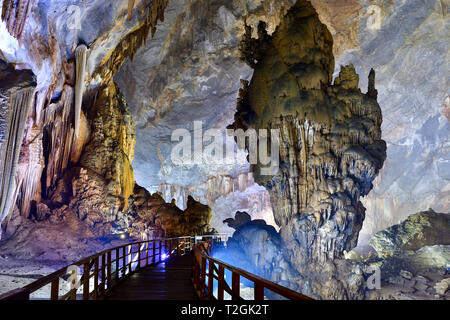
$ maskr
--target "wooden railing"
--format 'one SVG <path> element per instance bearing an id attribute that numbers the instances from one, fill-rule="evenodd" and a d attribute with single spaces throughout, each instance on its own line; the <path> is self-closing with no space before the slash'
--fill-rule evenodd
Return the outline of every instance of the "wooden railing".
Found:
<path id="1" fill-rule="evenodd" d="M 152 240 L 132 243 L 107 250 L 83 259 L 67 267 L 61 269 L 22 288 L 11 291 L 0 296 L 0 300 L 29 300 L 31 295 L 37 291 L 47 286 L 50 286 L 50 300 L 96 300 L 101 296 L 109 292 L 111 288 L 138 269 L 150 265 L 157 264 L 174 255 L 185 255 L 191 251 L 196 241 L 195 237 L 181 237 L 179 238 Z M 61 279 L 68 276 L 71 283 L 70 288 L 67 292 L 61 293 L 60 287 Z M 81 272 L 76 272 L 77 269 L 81 269 Z"/>
<path id="2" fill-rule="evenodd" d="M 257 276 L 246 271 L 232 266 L 226 263 L 209 256 L 211 247 L 199 244 L 194 247 L 193 276 L 193 283 L 199 297 L 206 300 L 225 300 L 225 292 L 229 294 L 232 300 L 245 300 L 241 295 L 241 277 L 245 278 L 253 283 L 253 288 L 254 294 L 253 299 L 259 301 L 265 299 L 265 291 L 272 292 L 286 299 L 293 300 L 312 300 L 312 299 L 297 292 Z M 226 270 L 231 277 L 231 288 L 226 279 Z"/>
<path id="3" fill-rule="evenodd" d="M 149 265 L 155 265 L 171 257 L 184 255 L 193 251 L 193 270 L 192 279 L 194 287 L 201 299 L 218 300 L 224 300 L 226 291 L 233 300 L 243 300 L 240 293 L 240 281 L 241 277 L 253 282 L 254 292 L 254 300 L 264 300 L 267 290 L 291 300 L 311 300 L 310 298 L 291 290 L 259 277 L 244 270 L 234 267 L 214 258 L 210 257 L 210 253 L 214 246 L 221 242 L 221 236 L 184 237 L 136 242 L 106 250 L 81 260 L 67 267 L 61 269 L 22 288 L 11 291 L 0 296 L 0 300 L 28 300 L 32 298 L 32 294 L 49 286 L 50 296 L 38 299 L 63 300 L 95 300 L 108 293 L 114 286 L 137 270 Z M 61 293 L 61 279 L 69 276 L 70 288 L 65 292 Z M 225 271 L 231 272 L 231 287 L 227 284 Z M 79 268 L 83 272 L 76 272 Z M 213 293 L 216 288 L 218 293 Z M 213 286 L 216 280 L 217 285 Z"/>

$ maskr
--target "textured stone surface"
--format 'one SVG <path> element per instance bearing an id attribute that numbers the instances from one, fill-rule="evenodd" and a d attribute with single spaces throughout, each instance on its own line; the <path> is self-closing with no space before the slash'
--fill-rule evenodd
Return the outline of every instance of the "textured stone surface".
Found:
<path id="1" fill-rule="evenodd" d="M 392 226 L 375 234 L 371 239 L 369 243 L 377 252 L 380 257 L 392 256 L 401 251 L 408 250 L 417 250 L 425 246 L 442 245 L 450 245 L 450 235 L 449 231 L 450 225 L 450 217 L 448 214 L 438 213 L 432 211 L 421 212 L 410 216 L 400 224 Z"/>
<path id="2" fill-rule="evenodd" d="M 373 181 L 385 158 L 385 145 L 381 138 L 380 126 L 382 121 L 381 110 L 377 103 L 372 76 L 371 91 L 364 96 L 358 88 L 359 79 L 352 65 L 343 68 L 332 86 L 331 77 L 334 67 L 331 35 L 319 20 L 315 11 L 308 2 L 298 1 L 284 19 L 272 37 L 267 38 L 266 43 L 252 44 L 255 40 L 245 39 L 254 50 L 243 54 L 258 54 L 258 50 L 262 50 L 251 82 L 239 102 L 234 128 L 278 129 L 280 133 L 280 173 L 275 176 L 263 176 L 259 175 L 260 163 L 253 168 L 256 182 L 265 185 L 269 191 L 276 221 L 281 227 L 282 238 L 289 249 L 292 263 L 301 271 L 305 271 L 309 262 L 317 262 L 340 257 L 344 250 L 348 251 L 356 246 L 358 234 L 364 219 L 364 208 L 358 198 L 369 193 Z M 247 61 L 254 59 L 246 56 Z"/>
<path id="3" fill-rule="evenodd" d="M 129 211 L 133 217 L 131 218 L 129 230 L 133 236 L 140 237 L 144 234 L 151 238 L 158 238 L 202 235 L 212 233 L 213 229 L 209 225 L 212 218 L 212 211 L 209 207 L 198 202 L 189 196 L 187 200 L 187 208 L 183 211 L 173 203 L 166 203 L 160 194 L 156 193 L 152 195 L 144 189 L 136 185 L 132 199 L 132 206 Z"/>
<path id="4" fill-rule="evenodd" d="M 173 131 L 181 127 L 193 131 L 193 121 L 204 121 L 204 131 L 210 128 L 224 129 L 232 121 L 236 96 L 240 86 L 239 79 L 251 77 L 251 69 L 239 59 L 238 43 L 244 31 L 244 15 L 251 26 L 256 26 L 261 19 L 267 22 L 268 29 L 272 32 L 279 23 L 281 15 L 292 5 L 293 1 L 254 0 L 246 1 L 247 7 L 240 1 L 218 1 L 178 0 L 169 2 L 163 22 L 159 23 L 154 38 L 135 54 L 133 61 L 127 61 L 115 77 L 127 100 L 136 123 L 137 144 L 134 165 L 137 183 L 153 192 L 162 192 L 166 201 L 176 199 L 177 205 L 184 208 L 188 194 L 209 205 L 214 211 L 213 226 L 222 232 L 231 232 L 221 221 L 240 210 L 248 211 L 255 218 L 265 217 L 269 223 L 274 224 L 270 207 L 267 203 L 268 193 L 253 183 L 249 183 L 248 188 L 242 189 L 239 180 L 248 173 L 249 168 L 245 161 L 245 153 L 239 154 L 244 164 L 232 165 L 215 164 L 199 166 L 174 166 L 170 158 L 170 153 L 174 144 L 169 140 Z M 224 186 L 239 186 L 239 192 L 229 193 Z M 252 209 L 257 201 L 259 209 Z"/>
<path id="5" fill-rule="evenodd" d="M 354 16 L 360 20 L 358 28 L 358 47 L 343 53 L 337 60 L 337 65 L 342 64 L 353 63 L 357 72 L 362 73 L 369 68 L 374 67 L 377 73 L 376 85 L 379 93 L 378 100 L 383 112 L 382 137 L 387 143 L 387 159 L 383 168 L 374 182 L 374 190 L 362 201 L 367 210 L 363 233 L 372 234 L 402 221 L 409 215 L 432 208 L 437 212 L 450 213 L 449 178 L 449 145 L 450 127 L 448 115 L 449 77 L 448 37 L 450 33 L 449 12 L 449 2 L 442 0 L 421 0 L 367 1 L 360 1 L 361 7 L 359 14 Z M 361 87 L 366 88 L 366 79 L 361 79 Z"/>
<path id="6" fill-rule="evenodd" d="M 30 70 L 15 70 L 13 65 L 0 60 L 0 225 L 6 217 L 11 216 L 17 195 L 16 177 L 23 138 L 25 133 L 27 117 L 32 103 L 34 90 L 36 86 L 35 77 Z M 0 228 L 0 240 L 2 235 Z"/>

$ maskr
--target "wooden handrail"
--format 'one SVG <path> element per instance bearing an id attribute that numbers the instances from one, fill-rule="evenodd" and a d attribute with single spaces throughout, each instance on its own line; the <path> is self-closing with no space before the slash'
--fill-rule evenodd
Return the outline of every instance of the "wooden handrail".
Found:
<path id="1" fill-rule="evenodd" d="M 240 277 L 243 277 L 254 283 L 254 294 L 255 300 L 263 300 L 265 288 L 285 298 L 295 300 L 312 300 L 312 299 L 290 289 L 286 288 L 219 260 L 213 258 L 209 255 L 213 247 L 215 236 L 204 236 L 200 237 L 183 237 L 165 239 L 157 239 L 145 241 L 138 241 L 109 249 L 82 259 L 49 275 L 39 279 L 23 288 L 16 289 L 1 295 L 0 300 L 30 300 L 31 294 L 51 284 L 50 300 L 75 300 L 79 299 L 86 300 L 97 299 L 106 294 L 116 285 L 138 269 L 150 265 L 154 265 L 164 261 L 163 253 L 167 258 L 174 255 L 184 255 L 194 251 L 193 272 L 193 284 L 201 299 L 224 300 L 224 291 L 231 295 L 233 300 L 243 300 L 240 294 Z M 70 290 L 62 295 L 59 294 L 61 277 L 68 274 L 68 269 L 72 265 L 83 269 L 78 285 L 71 286 Z M 231 288 L 225 280 L 225 270 L 229 270 L 232 274 L 232 283 Z M 214 280 L 218 281 L 218 290 L 217 297 L 214 296 Z M 93 291 L 90 291 L 92 277 L 94 278 Z M 81 287 L 82 295 L 76 294 Z M 197 238 L 201 238 L 203 242 L 197 243 Z"/>
<path id="2" fill-rule="evenodd" d="M 163 261 L 163 253 L 167 258 L 175 254 L 182 255 L 190 253 L 195 242 L 195 237 L 177 237 L 179 238 L 160 239 L 156 239 L 145 241 L 137 241 L 109 249 L 103 251 L 82 259 L 33 282 L 25 287 L 13 290 L 4 294 L 0 295 L 0 300 L 29 300 L 31 294 L 46 286 L 51 284 L 51 300 L 77 300 L 77 290 L 82 288 L 83 294 L 80 298 L 84 300 L 96 299 L 110 291 L 112 287 L 136 270 L 147 265 L 153 265 Z M 79 281 L 79 286 L 71 289 L 66 293 L 60 296 L 59 293 L 59 286 L 61 277 L 67 275 L 69 266 L 75 266 L 80 267 L 84 270 Z M 94 291 L 90 291 L 91 279 L 94 278 Z M 94 266 L 94 272 L 91 271 Z"/>
<path id="3" fill-rule="evenodd" d="M 264 290 L 266 289 L 290 300 L 313 300 L 313 299 L 290 289 L 277 284 L 241 269 L 230 265 L 217 259 L 210 257 L 207 248 L 201 245 L 194 246 L 193 279 L 194 286 L 200 298 L 212 300 L 224 300 L 223 292 L 225 291 L 231 296 L 233 300 L 243 300 L 240 294 L 240 277 L 243 277 L 254 283 L 254 300 L 264 300 Z M 231 288 L 225 280 L 225 270 L 229 270 L 232 275 L 232 281 Z M 214 295 L 214 280 L 217 280 L 218 290 L 216 298 Z M 209 267 L 207 272 L 206 263 Z M 205 282 L 208 278 L 208 283 Z"/>

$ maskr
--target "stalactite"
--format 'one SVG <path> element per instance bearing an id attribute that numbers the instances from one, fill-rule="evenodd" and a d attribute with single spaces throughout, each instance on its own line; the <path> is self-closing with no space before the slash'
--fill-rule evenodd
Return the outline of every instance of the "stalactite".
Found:
<path id="1" fill-rule="evenodd" d="M 16 185 L 16 171 L 25 128 L 26 121 L 33 97 L 34 88 L 26 88 L 14 92 L 11 94 L 9 106 L 10 106 L 9 127 L 7 131 L 6 152 L 2 160 L 3 167 L 1 172 L 0 211 L 0 221 L 2 221 L 9 212 L 12 205 L 13 205 L 12 201 Z"/>
<path id="2" fill-rule="evenodd" d="M 22 40 L 22 35 L 26 21 L 31 9 L 34 4 L 34 0 L 15 0 L 17 1 L 9 0 L 4 0 L 2 10 L 2 21 L 5 21 L 8 32 L 13 36 L 20 41 Z"/>
<path id="3" fill-rule="evenodd" d="M 128 20 L 131 21 L 132 19 L 132 13 L 134 8 L 135 0 L 128 0 Z"/>
<path id="4" fill-rule="evenodd" d="M 143 20 L 145 22 L 134 31 L 126 35 L 116 47 L 111 54 L 107 55 L 107 60 L 102 61 L 93 74 L 91 78 L 95 78 L 99 74 L 106 84 L 119 69 L 126 59 L 130 57 L 131 61 L 138 49 L 146 42 L 150 28 L 152 31 L 152 38 L 156 30 L 157 21 L 164 21 L 164 12 L 168 4 L 168 0 L 155 0 L 150 2 L 144 12 L 145 16 Z M 129 10 L 127 14 L 131 14 Z"/>
<path id="5" fill-rule="evenodd" d="M 87 52 L 88 48 L 84 45 L 79 45 L 76 50 L 76 73 L 75 96 L 75 139 L 78 139 L 79 135 L 80 127 L 81 109 L 84 90 L 84 79 L 86 64 Z"/>
<path id="6" fill-rule="evenodd" d="M 73 149 L 82 148 L 85 139 L 85 135 L 80 135 L 74 146 L 74 131 L 70 119 L 72 114 L 71 109 L 73 103 L 74 89 L 69 86 L 65 86 L 61 95 L 60 102 L 49 105 L 44 111 L 44 127 L 47 133 L 47 137 L 43 141 L 45 144 L 44 148 L 46 152 L 45 156 L 46 160 L 46 169 L 45 189 L 45 195 L 51 189 L 55 187 L 57 182 L 63 175 L 68 166 L 71 159 L 71 155 L 80 151 Z"/>

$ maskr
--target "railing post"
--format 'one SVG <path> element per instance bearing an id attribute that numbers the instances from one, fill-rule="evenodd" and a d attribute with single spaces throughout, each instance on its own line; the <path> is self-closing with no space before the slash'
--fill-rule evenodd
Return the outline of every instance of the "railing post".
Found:
<path id="1" fill-rule="evenodd" d="M 258 283 L 254 283 L 254 297 L 255 301 L 260 301 L 264 300 L 264 289 L 263 285 L 262 285 Z"/>
<path id="2" fill-rule="evenodd" d="M 219 265 L 218 274 L 218 295 L 217 299 L 221 301 L 224 300 L 224 284 L 225 280 L 224 275 L 224 267 L 221 265 Z"/>
<path id="3" fill-rule="evenodd" d="M 153 251 L 152 258 L 152 263 L 153 265 L 156 261 L 156 241 L 153 240 L 152 243 L 152 253 Z"/>
<path id="4" fill-rule="evenodd" d="M 131 274 L 133 270 L 132 269 L 132 255 L 133 247 L 131 243 L 129 246 L 129 250 L 128 257 L 129 261 L 128 263 L 129 273 Z"/>
<path id="5" fill-rule="evenodd" d="M 193 260 L 193 279 L 194 289 L 198 290 L 198 265 L 197 258 L 195 253 L 194 251 Z"/>
<path id="6" fill-rule="evenodd" d="M 59 278 L 58 278 L 54 280 L 53 280 L 51 284 L 51 300 L 58 300 L 59 294 Z"/>
<path id="7" fill-rule="evenodd" d="M 90 285 L 89 287 L 90 281 L 90 261 L 88 261 L 84 263 L 84 271 L 83 278 L 84 276 L 83 290 L 83 300 L 89 300 L 90 298 Z"/>
<path id="8" fill-rule="evenodd" d="M 120 256 L 120 252 L 118 247 L 116 250 L 116 255 L 115 259 L 116 264 L 116 268 L 115 279 L 117 283 L 119 279 L 120 260 L 119 258 Z"/>
<path id="9" fill-rule="evenodd" d="M 159 262 L 161 262 L 162 256 L 162 242 L 160 239 L 159 244 Z"/>
<path id="10" fill-rule="evenodd" d="M 101 278 L 101 282 L 100 291 L 102 295 L 103 295 L 105 291 L 106 273 L 106 255 L 104 254 L 103 253 L 101 257 L 102 259 Z"/>
<path id="11" fill-rule="evenodd" d="M 146 262 L 145 266 L 148 266 L 149 250 L 149 245 L 150 241 L 149 241 L 145 243 L 146 247 Z"/>
<path id="12" fill-rule="evenodd" d="M 95 259 L 94 266 L 94 300 L 97 300 L 98 296 L 98 282 L 99 264 L 99 258 L 98 255 Z"/>
<path id="13" fill-rule="evenodd" d="M 111 280 L 111 272 L 112 268 L 111 267 L 112 255 L 111 251 L 108 251 L 107 256 L 107 288 L 108 292 L 110 290 L 112 285 Z"/>
<path id="14" fill-rule="evenodd" d="M 232 272 L 232 291 L 233 295 L 232 296 L 232 300 L 239 300 L 240 294 L 240 276 L 238 273 Z"/>
<path id="15" fill-rule="evenodd" d="M 126 274 L 127 267 L 126 260 L 126 246 L 124 246 L 122 251 L 123 251 L 122 262 L 123 260 L 122 269 L 122 276 L 125 276 Z"/>
<path id="16" fill-rule="evenodd" d="M 208 291 L 209 299 L 212 300 L 214 299 L 213 291 L 214 275 L 214 263 L 210 260 L 207 262 L 209 263 L 208 278 Z"/>
<path id="17" fill-rule="evenodd" d="M 201 266 L 200 285 L 200 298 L 202 298 L 205 296 L 206 278 L 206 259 L 207 258 L 203 257 L 201 259 Z"/>
<path id="18" fill-rule="evenodd" d="M 138 263 L 136 269 L 139 269 L 140 268 L 141 258 L 141 245 L 139 242 L 138 247 Z"/>

